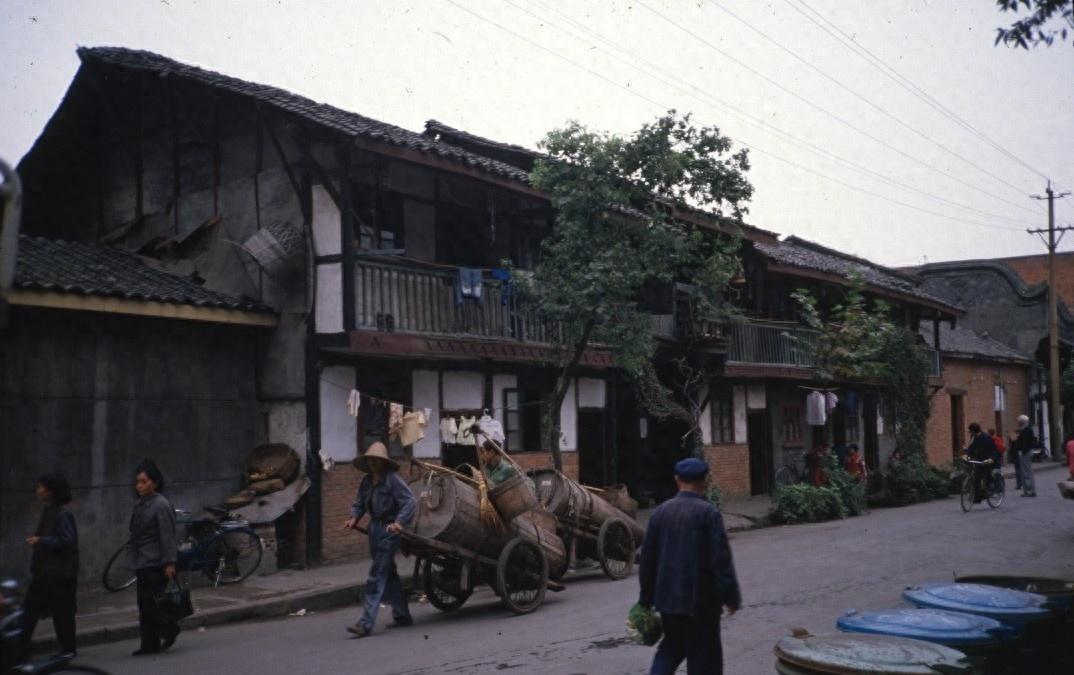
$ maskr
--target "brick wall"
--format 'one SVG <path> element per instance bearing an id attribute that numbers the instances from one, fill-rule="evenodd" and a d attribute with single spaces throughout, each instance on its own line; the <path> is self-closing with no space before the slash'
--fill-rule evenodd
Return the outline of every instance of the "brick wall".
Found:
<path id="1" fill-rule="evenodd" d="M 1047 255 L 1000 259 L 1014 270 L 1028 286 L 1047 281 L 1048 274 Z M 1074 254 L 1056 254 L 1056 287 L 1063 302 L 1069 307 L 1074 306 L 1074 265 Z"/>
<path id="2" fill-rule="evenodd" d="M 358 487 L 364 474 L 356 469 L 349 463 L 341 463 L 322 473 L 322 555 L 325 563 L 364 557 L 368 557 L 368 543 L 365 534 L 341 530 L 342 524 L 349 515 Z M 550 452 L 512 453 L 511 458 L 526 471 L 552 467 Z M 564 473 L 573 479 L 578 479 L 578 457 L 576 452 L 563 452 Z M 411 474 L 409 465 L 404 462 L 400 474 L 408 481 Z M 439 460 L 422 460 L 439 465 Z"/>
<path id="3" fill-rule="evenodd" d="M 749 496 L 751 491 L 749 456 L 749 448 L 747 444 L 722 444 L 704 447 L 704 456 L 710 468 L 709 480 L 719 488 L 724 498 L 731 497 Z"/>
<path id="4" fill-rule="evenodd" d="M 1009 437 L 1015 430 L 1017 416 L 1028 411 L 1027 380 L 1029 367 L 988 362 L 981 360 L 957 359 L 945 357 L 943 363 L 943 376 L 946 387 L 932 397 L 931 415 L 926 428 L 926 451 L 930 463 L 939 466 L 948 465 L 957 449 L 953 447 L 952 428 L 952 389 L 967 392 L 962 396 L 965 426 L 977 421 L 985 430 L 995 427 L 994 396 L 994 385 L 1003 384 L 1006 390 L 1007 404 L 1002 416 L 1002 430 L 1005 437 Z M 968 444 L 968 432 L 964 431 L 963 436 Z"/>

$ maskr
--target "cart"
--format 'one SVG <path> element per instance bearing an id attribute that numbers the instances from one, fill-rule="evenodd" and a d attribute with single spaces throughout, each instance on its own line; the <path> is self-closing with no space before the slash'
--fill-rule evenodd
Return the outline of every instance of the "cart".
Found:
<path id="1" fill-rule="evenodd" d="M 565 558 L 560 567 L 552 567 L 549 578 L 556 580 L 565 575 L 570 558 L 582 557 L 598 560 L 605 575 L 614 580 L 626 578 L 632 571 L 636 552 L 641 543 L 644 531 L 634 519 L 601 497 L 599 489 L 588 489 L 553 468 L 531 472 L 537 491 L 538 500 L 557 520 L 557 533 L 564 541 L 572 555 Z"/>
<path id="2" fill-rule="evenodd" d="M 401 532 L 404 551 L 415 555 L 415 584 L 420 585 L 432 605 L 442 611 L 449 612 L 462 606 L 480 582 L 490 585 L 508 609 L 519 614 L 529 613 L 539 607 L 549 586 L 549 570 L 565 565 L 566 552 L 563 542 L 555 533 L 555 521 L 551 516 L 537 512 L 523 514 L 504 524 L 502 531 L 488 527 L 480 519 L 480 493 L 467 477 L 452 471 L 423 464 L 421 474 L 409 484 L 419 504 L 414 527 Z"/>

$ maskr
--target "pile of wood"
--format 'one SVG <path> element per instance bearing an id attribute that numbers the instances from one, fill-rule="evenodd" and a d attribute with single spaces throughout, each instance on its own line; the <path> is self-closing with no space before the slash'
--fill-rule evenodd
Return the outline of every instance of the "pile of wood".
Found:
<path id="1" fill-rule="evenodd" d="M 246 459 L 245 473 L 247 486 L 226 500 L 226 505 L 230 508 L 238 508 L 250 504 L 256 497 L 282 490 L 299 476 L 300 468 L 300 461 L 298 456 L 290 446 L 283 444 L 267 444 L 256 447 Z"/>

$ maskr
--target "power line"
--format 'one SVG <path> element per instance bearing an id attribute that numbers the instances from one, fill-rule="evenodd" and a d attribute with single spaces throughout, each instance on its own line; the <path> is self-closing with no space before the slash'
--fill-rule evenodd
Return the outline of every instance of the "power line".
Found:
<path id="1" fill-rule="evenodd" d="M 636 0 L 639 5 L 674 27 L 685 33 L 749 72 L 762 79 L 816 110 L 888 149 L 930 170 L 945 176 L 967 187 L 990 197 L 998 198 L 994 193 L 971 184 L 926 162 L 867 131 L 840 116 L 783 85 L 752 67 L 688 28 L 677 23 L 658 11 L 650 7 L 642 0 Z M 1016 205 L 1020 208 L 1025 208 L 1024 205 Z M 1013 187 L 1020 192 L 1022 188 Z"/>
<path id="2" fill-rule="evenodd" d="M 816 17 L 811 16 L 789 0 L 783 0 L 790 6 L 808 20 L 815 24 L 830 36 L 878 70 L 883 74 L 950 120 L 1013 161 L 1040 177 L 1048 179 L 1047 175 L 1034 167 L 986 135 L 891 66 L 828 19 L 822 13 L 808 5 L 804 0 L 797 0 L 800 5 Z"/>
<path id="3" fill-rule="evenodd" d="M 670 108 L 634 89 L 621 84 L 594 70 L 580 64 L 572 59 L 544 46 L 517 32 L 479 13 L 462 6 L 454 0 L 443 0 L 449 4 L 480 20 L 490 24 L 511 35 L 563 61 L 621 89 L 649 103 L 656 105 L 665 110 Z M 735 142 L 744 147 L 757 151 L 802 170 L 851 189 L 903 206 L 939 217 L 987 228 L 1021 231 L 1020 229 L 978 222 L 932 211 L 890 198 L 880 194 L 834 178 L 793 161 L 740 140 L 731 138 Z"/>
<path id="4" fill-rule="evenodd" d="M 549 8 L 584 33 L 622 53 L 626 53 L 629 58 L 622 58 L 596 45 L 593 48 L 667 86 L 671 86 L 666 77 L 683 85 L 675 88 L 699 101 L 719 108 L 732 115 L 780 136 L 786 141 L 814 152 L 903 189 L 911 191 L 942 203 L 989 217 L 1022 224 L 1023 219 L 997 214 L 932 193 L 887 176 L 865 165 L 846 158 L 818 145 L 798 138 L 793 134 L 767 121 L 740 109 L 718 97 L 707 93 L 676 75 L 669 73 L 631 53 L 623 47 L 580 24 L 553 7 Z M 516 4 L 511 0 L 505 0 L 511 5 L 543 23 L 579 40 L 584 39 L 546 18 Z M 636 62 L 646 65 L 646 69 L 639 68 Z M 1023 205 L 1007 202 L 1012 205 L 1025 209 Z"/>
<path id="5" fill-rule="evenodd" d="M 798 61 L 814 71 L 840 88 L 899 125 L 984 174 L 1022 193 L 1022 189 L 1003 178 L 983 168 L 979 165 L 926 134 L 913 125 L 906 122 L 860 93 L 829 74 L 822 69 L 779 42 L 764 32 L 714 0 L 708 0 L 709 4 L 721 10 L 743 25 Z"/>

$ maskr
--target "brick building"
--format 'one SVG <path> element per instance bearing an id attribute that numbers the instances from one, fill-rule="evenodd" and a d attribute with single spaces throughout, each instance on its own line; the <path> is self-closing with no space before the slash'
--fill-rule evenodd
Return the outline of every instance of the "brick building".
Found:
<path id="1" fill-rule="evenodd" d="M 1005 264 L 1013 270 L 1022 280 L 1025 284 L 1031 286 L 1041 284 L 1046 284 L 1048 277 L 1048 258 L 1047 254 L 1037 255 L 1012 257 L 995 259 L 995 262 Z M 1055 254 L 1056 274 L 1056 285 L 1060 300 L 1069 307 L 1074 305 L 1074 252 L 1067 252 Z"/>
<path id="2" fill-rule="evenodd" d="M 996 433 L 1006 438 L 1015 432 L 1017 416 L 1029 413 L 1029 385 L 1034 363 L 1030 358 L 993 339 L 980 336 L 967 329 L 944 326 L 940 329 L 943 385 L 930 392 L 931 413 L 926 430 L 926 450 L 929 462 L 936 466 L 950 465 L 952 458 L 959 456 L 968 443 L 967 426 L 974 421 L 984 429 L 995 429 Z M 921 331 L 927 342 L 934 337 L 927 331 Z"/>

